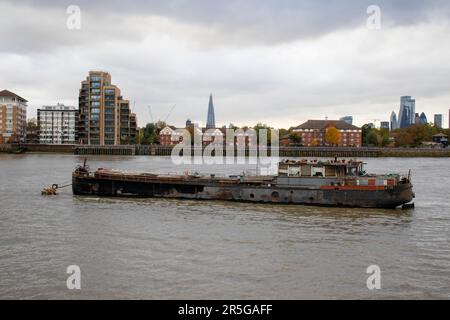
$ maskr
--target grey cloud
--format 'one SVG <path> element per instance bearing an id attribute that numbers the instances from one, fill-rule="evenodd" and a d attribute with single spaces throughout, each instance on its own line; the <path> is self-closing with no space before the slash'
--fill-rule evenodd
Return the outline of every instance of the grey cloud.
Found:
<path id="1" fill-rule="evenodd" d="M 378 119 L 397 109 L 399 95 L 409 94 L 418 98 L 418 109 L 428 111 L 422 101 L 439 101 L 439 105 L 428 105 L 433 112 L 447 104 L 450 45 L 448 39 L 448 3 L 440 1 L 255 1 L 120 1 L 45 1 L 0 2 L 5 19 L 0 20 L 0 34 L 2 41 L 0 52 L 0 89 L 7 88 L 30 99 L 30 111 L 37 106 L 59 101 L 76 105 L 80 82 L 91 68 L 109 71 L 125 97 L 135 102 L 141 126 L 150 119 L 146 106 L 152 105 L 154 118 L 164 118 L 173 104 L 178 104 L 168 121 L 180 126 L 186 118 L 205 121 L 209 92 L 214 94 L 218 123 L 250 124 L 261 121 L 289 126 L 311 117 L 321 118 L 325 116 L 371 113 Z M 368 33 L 364 30 L 367 5 L 377 2 L 381 6 L 383 20 L 390 26 L 377 33 Z M 72 32 L 65 29 L 66 17 L 65 8 L 70 4 L 79 4 L 83 17 L 81 30 Z M 447 20 L 445 24 L 435 23 L 440 19 Z M 405 25 L 412 28 L 396 28 Z"/>
<path id="2" fill-rule="evenodd" d="M 447 20 L 450 15 L 450 2 L 443 0 L 396 0 L 332 0 L 328 1 L 282 0 L 265 1 L 257 0 L 191 0 L 147 1 L 133 0 L 127 1 L 109 0 L 91 1 L 86 0 L 52 1 L 48 0 L 38 1 L 26 0 L 20 2 L 24 12 L 16 12 L 14 31 L 21 39 L 9 39 L 13 44 L 16 40 L 17 47 L 30 50 L 41 47 L 43 43 L 59 45 L 75 45 L 83 41 L 105 41 L 112 37 L 140 41 L 145 35 L 142 31 L 129 25 L 121 25 L 122 20 L 129 15 L 140 16 L 161 16 L 182 24 L 202 28 L 211 33 L 205 37 L 198 36 L 196 40 L 204 44 L 245 45 L 253 45 L 257 44 L 270 45 L 302 39 L 306 39 L 343 29 L 364 26 L 367 17 L 366 8 L 373 3 L 381 7 L 383 21 L 395 25 L 409 25 L 427 21 L 431 12 Z M 76 34 L 67 35 L 67 30 L 60 27 L 65 25 L 65 8 L 73 3 L 81 7 L 83 15 L 86 19 L 83 29 Z M 4 23 L 1 27 L 2 36 L 9 34 L 12 29 Z M 16 5 L 16 0 L 8 3 Z"/>

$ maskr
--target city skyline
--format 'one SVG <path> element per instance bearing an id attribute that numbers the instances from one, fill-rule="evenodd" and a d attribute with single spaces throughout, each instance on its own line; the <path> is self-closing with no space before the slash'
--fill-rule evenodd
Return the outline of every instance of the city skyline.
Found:
<path id="1" fill-rule="evenodd" d="M 36 117 L 36 110 L 43 105 L 53 105 L 58 102 L 67 105 L 77 105 L 77 89 L 79 80 L 89 70 L 105 70 L 111 73 L 136 108 L 140 127 L 152 120 L 146 106 L 151 105 L 155 118 L 163 119 L 172 105 L 178 106 L 167 121 L 180 126 L 188 118 L 204 122 L 204 96 L 213 91 L 217 106 L 218 126 L 226 124 L 249 125 L 256 121 L 286 128 L 297 125 L 310 118 L 323 119 L 337 119 L 346 115 L 353 115 L 355 124 L 360 126 L 373 120 L 388 121 L 391 110 L 397 110 L 398 96 L 413 95 L 420 103 L 420 109 L 429 115 L 444 114 L 443 122 L 447 124 L 450 93 L 446 78 L 450 65 L 446 58 L 450 52 L 450 43 L 444 40 L 449 32 L 450 4 L 441 1 L 409 2 L 407 6 L 382 1 L 378 3 L 382 14 L 381 29 L 369 30 L 366 26 L 368 1 L 350 1 L 345 4 L 326 5 L 322 3 L 290 2 L 274 2 L 232 1 L 230 5 L 213 1 L 187 5 L 171 1 L 142 3 L 136 1 L 126 6 L 116 3 L 105 6 L 84 1 L 77 2 L 82 14 L 80 30 L 67 29 L 67 6 L 55 1 L 44 1 L 37 6 L 31 1 L 3 1 L 0 6 L 5 18 L 0 24 L 3 43 L 0 53 L 0 86 L 28 98 L 28 117 Z M 43 15 L 47 17 L 46 22 L 39 18 Z"/>

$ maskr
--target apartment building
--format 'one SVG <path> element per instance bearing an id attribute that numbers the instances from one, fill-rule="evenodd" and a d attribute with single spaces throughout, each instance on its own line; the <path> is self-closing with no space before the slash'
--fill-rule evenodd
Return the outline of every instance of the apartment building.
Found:
<path id="1" fill-rule="evenodd" d="M 26 124 L 27 100 L 8 90 L 0 91 L 0 144 L 18 142 L 25 142 L 26 136 Z"/>
<path id="2" fill-rule="evenodd" d="M 357 147 L 362 147 L 362 130 L 358 127 L 341 120 L 309 120 L 293 129 L 293 131 L 298 133 L 302 139 L 302 144 L 306 146 L 323 146 L 327 145 L 325 138 L 326 133 L 328 128 L 333 127 L 339 131 L 339 141 L 338 146 Z"/>
<path id="3" fill-rule="evenodd" d="M 101 71 L 90 71 L 86 79 L 81 82 L 81 88 L 79 92 L 79 110 L 78 133 L 78 139 L 80 144 L 101 145 L 112 145 L 127 144 L 133 140 L 132 132 L 136 133 L 136 117 L 134 113 L 131 117 L 130 105 L 128 100 L 123 99 L 119 88 L 111 83 L 111 74 Z M 131 128 L 134 122 L 134 130 Z"/>
<path id="4" fill-rule="evenodd" d="M 72 144 L 77 143 L 77 134 L 78 108 L 71 106 L 67 106 L 58 103 L 56 106 L 44 106 L 37 110 L 37 116 L 39 131 L 39 143 L 48 144 Z"/>

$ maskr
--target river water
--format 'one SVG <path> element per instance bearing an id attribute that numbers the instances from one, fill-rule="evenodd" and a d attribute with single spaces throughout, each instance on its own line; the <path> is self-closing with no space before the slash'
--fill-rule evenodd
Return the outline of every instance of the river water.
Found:
<path id="1" fill-rule="evenodd" d="M 31 154 L 21 155 L 0 154 L 0 298 L 51 299 L 306 299 L 314 298 L 333 299 L 373 299 L 410 298 L 417 299 L 450 299 L 450 191 L 450 161 L 446 159 L 366 159 L 368 172 L 405 172 L 411 168 L 416 197 L 414 210 L 394 210 L 327 208 L 287 205 L 273 205 L 162 199 L 128 199 L 73 196 L 70 188 L 62 189 L 57 197 L 40 196 L 41 187 L 54 183 L 70 182 L 71 171 L 83 158 L 70 155 Z M 103 167 L 141 171 L 184 172 L 186 167 L 174 166 L 168 157 L 118 157 L 98 156 L 87 158 L 91 168 Z M 367 267 L 375 264 L 381 269 L 381 290 L 369 290 L 366 285 Z M 69 290 L 66 285 L 68 265 L 79 265 L 81 272 L 81 290 Z M 250 167 L 242 165 L 233 167 L 215 166 L 198 166 L 196 170 L 205 173 L 239 173 Z"/>

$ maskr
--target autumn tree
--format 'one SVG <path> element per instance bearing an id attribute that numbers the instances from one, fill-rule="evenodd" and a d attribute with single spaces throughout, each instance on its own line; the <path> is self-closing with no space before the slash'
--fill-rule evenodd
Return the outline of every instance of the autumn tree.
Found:
<path id="1" fill-rule="evenodd" d="M 333 145 L 338 145 L 340 140 L 340 133 L 338 129 L 333 126 L 331 126 L 326 129 L 325 138 L 325 140 L 328 144 Z"/>
<path id="2" fill-rule="evenodd" d="M 391 133 L 394 138 L 396 147 L 416 147 L 420 146 L 423 142 L 432 140 L 432 136 L 438 133 L 443 130 L 440 130 L 434 126 L 429 124 L 417 124 L 406 127 L 406 128 L 398 129 Z"/>

